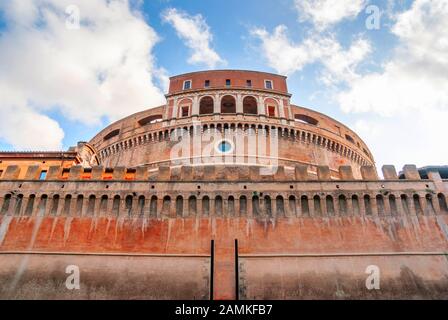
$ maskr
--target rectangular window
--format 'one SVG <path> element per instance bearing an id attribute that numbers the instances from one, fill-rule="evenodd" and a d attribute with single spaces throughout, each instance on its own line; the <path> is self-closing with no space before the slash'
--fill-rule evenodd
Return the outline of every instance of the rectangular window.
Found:
<path id="1" fill-rule="evenodd" d="M 231 80 L 230 79 L 226 79 L 226 86 L 231 86 Z"/>
<path id="2" fill-rule="evenodd" d="M 62 172 L 61 178 L 65 180 L 68 179 L 70 169 L 68 168 L 64 168 Z"/>
<path id="3" fill-rule="evenodd" d="M 271 80 L 265 80 L 265 88 L 267 89 L 271 89 L 269 90 L 273 89 L 273 85 Z"/>
<path id="4" fill-rule="evenodd" d="M 210 80 L 205 80 L 204 87 L 206 88 L 210 87 Z"/>
<path id="5" fill-rule="evenodd" d="M 39 177 L 39 180 L 45 180 L 46 178 L 47 172 L 46 170 L 42 170 Z"/>
<path id="6" fill-rule="evenodd" d="M 270 117 L 274 117 L 276 116 L 275 107 L 276 106 L 268 106 L 268 116 Z"/>
<path id="7" fill-rule="evenodd" d="M 0 170 L 0 178 L 1 178 L 3 174 L 3 170 Z"/>
<path id="8" fill-rule="evenodd" d="M 252 87 L 252 81 L 251 80 L 247 80 L 246 82 L 246 86 L 248 87 Z"/>
<path id="9" fill-rule="evenodd" d="M 187 106 L 185 106 L 181 108 L 182 112 L 181 110 L 182 114 L 182 117 L 188 117 L 189 115 L 189 107 Z"/>
<path id="10" fill-rule="evenodd" d="M 183 89 L 186 90 L 192 89 L 191 88 L 191 80 L 186 80 L 185 82 L 184 80 L 184 84 Z"/>

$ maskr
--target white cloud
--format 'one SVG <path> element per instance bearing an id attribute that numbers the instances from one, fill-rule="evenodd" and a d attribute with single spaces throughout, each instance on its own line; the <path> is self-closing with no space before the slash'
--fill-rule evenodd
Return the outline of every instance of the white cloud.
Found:
<path id="1" fill-rule="evenodd" d="M 446 164 L 448 157 L 448 149 L 443 147 L 446 143 L 446 119 L 448 119 L 448 33 L 448 2 L 444 0 L 416 0 L 410 8 L 396 16 L 396 22 L 391 30 L 398 38 L 399 43 L 392 59 L 385 64 L 381 72 L 367 74 L 349 83 L 349 89 L 338 95 L 338 101 L 345 112 L 375 114 L 382 116 L 382 122 L 366 120 L 367 126 L 372 127 L 381 134 L 374 135 L 371 141 L 374 146 L 374 151 L 380 163 L 393 162 L 398 159 L 404 162 L 415 162 L 420 165 L 431 163 Z M 358 129 L 363 130 L 364 125 L 360 125 Z"/>
<path id="2" fill-rule="evenodd" d="M 208 25 L 204 19 L 200 14 L 193 16 L 189 15 L 174 8 L 171 8 L 162 13 L 162 19 L 172 25 L 180 38 L 184 41 L 186 46 L 190 48 L 192 53 L 188 60 L 188 63 L 193 64 L 203 64 L 210 68 L 215 68 L 217 65 L 226 63 L 211 47 L 213 36 Z"/>
<path id="3" fill-rule="evenodd" d="M 367 4 L 367 0 L 295 0 L 295 5 L 301 21 L 308 21 L 312 22 L 316 29 L 321 30 L 327 29 L 329 27 L 336 24 L 345 19 L 355 18 L 364 8 Z"/>
<path id="4" fill-rule="evenodd" d="M 307 64 L 312 62 L 316 59 L 314 53 L 308 51 L 308 48 L 306 44 L 296 44 L 291 41 L 286 34 L 287 28 L 283 25 L 278 25 L 272 34 L 270 34 L 264 29 L 257 28 L 252 30 L 251 34 L 261 40 L 261 49 L 267 60 L 269 66 L 275 69 L 278 73 L 285 74 L 290 74 L 300 70 Z"/>
<path id="5" fill-rule="evenodd" d="M 269 66 L 273 68 L 279 73 L 288 75 L 301 70 L 305 65 L 317 62 L 322 63 L 325 68 L 322 74 L 322 80 L 327 84 L 331 84 L 349 80 L 356 78 L 356 69 L 359 64 L 371 50 L 370 43 L 362 38 L 356 39 L 348 49 L 344 49 L 336 39 L 331 35 L 325 35 L 314 34 L 308 37 L 302 43 L 295 43 L 290 40 L 287 35 L 287 28 L 283 25 L 278 25 L 271 34 L 264 29 L 257 28 L 252 30 L 251 34 L 261 40 L 261 49 L 267 60 Z"/>
<path id="6" fill-rule="evenodd" d="M 0 36 L 0 90 L 1 94 L 0 111 L 3 115 L 0 119 L 0 137 L 17 148 L 34 149 L 61 149 L 63 133 L 57 122 L 45 115 L 48 110 L 59 110 L 67 119 L 83 122 L 90 125 L 99 123 L 104 116 L 113 121 L 133 112 L 164 103 L 163 93 L 154 84 L 157 69 L 151 52 L 158 39 L 157 35 L 151 27 L 147 25 L 137 9 L 131 7 L 127 0 L 22 0 L 18 1 L 1 1 L 0 8 L 7 22 L 7 28 Z M 80 9 L 81 29 L 73 30 L 66 28 L 66 7 L 74 3 Z"/>

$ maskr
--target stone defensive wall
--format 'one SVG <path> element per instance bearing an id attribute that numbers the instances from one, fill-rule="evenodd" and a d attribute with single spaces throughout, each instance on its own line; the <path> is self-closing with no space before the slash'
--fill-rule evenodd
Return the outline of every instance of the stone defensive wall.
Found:
<path id="1" fill-rule="evenodd" d="M 338 168 L 341 179 L 332 179 L 328 166 L 316 166 L 316 175 L 310 174 L 307 166 L 297 165 L 292 172 L 280 166 L 273 176 L 260 176 L 258 167 L 234 167 L 212 166 L 171 168 L 163 166 L 153 172 L 145 168 L 114 168 L 50 167 L 43 180 L 40 166 L 29 166 L 23 179 L 19 179 L 21 166 L 8 166 L 0 180 L 0 298 L 89 299 L 119 298 L 124 299 L 236 299 L 360 299 L 405 298 L 448 299 L 448 181 L 441 179 L 439 173 L 429 172 L 428 179 L 421 179 L 415 166 L 407 165 L 403 169 L 405 179 L 399 179 L 394 166 L 383 166 L 383 179 L 379 179 L 373 166 L 361 166 L 362 179 L 354 179 L 352 167 L 344 166 Z M 80 290 L 68 290 L 65 285 L 69 266 L 80 268 Z M 380 289 L 368 289 L 365 282 L 372 266 L 380 270 Z"/>

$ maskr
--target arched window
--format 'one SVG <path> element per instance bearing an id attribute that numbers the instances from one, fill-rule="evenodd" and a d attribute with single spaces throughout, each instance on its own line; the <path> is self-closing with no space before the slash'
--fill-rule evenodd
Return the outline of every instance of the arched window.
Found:
<path id="1" fill-rule="evenodd" d="M 140 126 L 144 126 L 146 125 L 155 123 L 160 122 L 163 120 L 163 116 L 160 114 L 156 114 L 158 115 L 151 115 L 144 118 L 138 121 L 138 122 Z"/>
<path id="2" fill-rule="evenodd" d="M 76 215 L 81 216 L 82 216 L 82 212 L 84 199 L 83 195 L 78 195 L 76 202 Z"/>
<path id="3" fill-rule="evenodd" d="M 234 97 L 229 95 L 225 95 L 221 100 L 221 113 L 223 114 L 236 113 L 236 102 Z"/>
<path id="4" fill-rule="evenodd" d="M 96 198 L 95 195 L 91 195 L 89 198 L 88 206 L 87 210 L 87 214 L 88 216 L 92 216 L 94 215 L 95 207 Z"/>
<path id="5" fill-rule="evenodd" d="M 430 215 L 435 214 L 435 209 L 433 203 L 431 194 L 426 194 L 425 198 L 426 200 L 426 206 L 427 214 Z"/>
<path id="6" fill-rule="evenodd" d="M 350 135 L 346 134 L 345 135 L 346 140 L 347 140 L 352 143 L 355 144 L 355 141 Z"/>
<path id="7" fill-rule="evenodd" d="M 150 202 L 150 216 L 152 217 L 156 217 L 157 215 L 157 203 L 158 199 L 157 196 L 152 196 Z"/>
<path id="8" fill-rule="evenodd" d="M 390 196 L 389 194 L 389 204 L 391 212 L 391 215 L 395 215 L 394 216 L 398 215 L 398 210 L 395 196 L 391 194 Z"/>
<path id="9" fill-rule="evenodd" d="M 285 216 L 284 200 L 282 196 L 280 195 L 276 197 L 276 215 L 279 216 Z"/>
<path id="10" fill-rule="evenodd" d="M 264 198 L 264 204 L 265 214 L 270 217 L 272 216 L 272 207 L 271 200 L 270 196 L 267 196 L 267 194 Z"/>
<path id="11" fill-rule="evenodd" d="M 409 205 L 408 201 L 408 197 L 404 194 L 403 193 L 400 197 L 401 199 L 401 203 L 405 214 L 409 215 L 410 213 Z"/>
<path id="12" fill-rule="evenodd" d="M 196 215 L 197 213 L 197 200 L 195 196 L 190 196 L 189 199 L 189 205 L 188 203 L 189 209 L 189 214 L 192 215 Z"/>
<path id="13" fill-rule="evenodd" d="M 138 199 L 138 208 L 137 212 L 140 217 L 143 217 L 144 215 L 145 200 L 145 196 L 141 195 Z"/>
<path id="14" fill-rule="evenodd" d="M 415 210 L 415 214 L 418 215 L 422 215 L 423 213 L 420 201 L 420 198 L 418 194 L 414 194 L 413 197 L 414 206 Z"/>
<path id="15" fill-rule="evenodd" d="M 105 136 L 104 136 L 103 140 L 104 138 L 105 141 L 110 139 L 118 135 L 119 135 L 120 131 L 119 129 L 116 129 L 112 131 Z"/>
<path id="16" fill-rule="evenodd" d="M 9 208 L 11 200 L 11 194 L 6 194 L 8 195 L 5 195 L 3 203 L 1 209 L 0 214 L 4 215 L 5 214 L 6 214 Z"/>
<path id="17" fill-rule="evenodd" d="M 240 207 L 239 210 L 239 215 L 243 216 L 247 215 L 247 200 L 246 196 L 241 196 L 239 200 Z"/>
<path id="18" fill-rule="evenodd" d="M 448 208 L 445 196 L 441 193 L 438 194 L 438 199 L 441 212 L 442 213 L 448 213 Z"/>
<path id="19" fill-rule="evenodd" d="M 171 200 L 170 196 L 165 196 L 163 199 L 162 210 L 162 214 L 166 215 L 170 215 Z"/>
<path id="20" fill-rule="evenodd" d="M 254 115 L 258 114 L 258 106 L 257 101 L 254 97 L 250 96 L 248 96 L 243 99 L 243 113 L 246 114 L 254 114 Z"/>
<path id="21" fill-rule="evenodd" d="M 107 214 L 108 197 L 107 195 L 104 195 L 101 197 L 99 211 L 99 215 L 106 214 Z"/>
<path id="22" fill-rule="evenodd" d="M 223 200 L 221 196 L 216 196 L 215 199 L 215 215 L 218 216 L 222 216 L 223 214 Z"/>
<path id="23" fill-rule="evenodd" d="M 116 195 L 113 200 L 113 206 L 112 211 L 113 215 L 118 216 L 119 216 L 120 204 L 121 200 L 119 195 Z"/>
<path id="24" fill-rule="evenodd" d="M 359 199 L 357 195 L 353 195 L 352 198 L 352 207 L 353 213 L 354 215 L 358 215 L 360 214 L 360 210 Z"/>
<path id="25" fill-rule="evenodd" d="M 210 200 L 208 196 L 204 196 L 202 199 L 202 214 L 205 216 L 209 216 L 210 214 Z"/>
<path id="26" fill-rule="evenodd" d="M 214 112 L 214 100 L 210 96 L 206 96 L 206 97 L 201 98 L 200 102 L 199 113 L 200 115 L 207 114 L 213 114 Z"/>
<path id="27" fill-rule="evenodd" d="M 44 216 L 45 214 L 46 207 L 48 198 L 48 196 L 44 194 L 43 196 L 42 194 L 40 201 L 38 209 L 38 216 Z"/>
<path id="28" fill-rule="evenodd" d="M 302 215 L 307 216 L 309 216 L 309 210 L 308 197 L 304 195 L 304 196 L 301 197 L 301 205 Z"/>
<path id="29" fill-rule="evenodd" d="M 229 196 L 228 198 L 227 209 L 228 215 L 233 216 L 235 215 L 235 201 L 233 196 Z"/>
<path id="30" fill-rule="evenodd" d="M 369 195 L 365 195 L 364 198 L 365 214 L 368 215 L 372 215 L 372 213 L 371 200 Z"/>
<path id="31" fill-rule="evenodd" d="M 127 213 L 129 217 L 132 216 L 133 202 L 133 196 L 131 195 L 127 195 L 125 199 L 125 208 Z"/>
<path id="32" fill-rule="evenodd" d="M 326 207 L 328 216 L 334 216 L 335 212 L 333 197 L 329 195 L 327 195 L 326 198 Z"/>
<path id="33" fill-rule="evenodd" d="M 29 196 L 27 206 L 25 211 L 25 215 L 30 216 L 33 214 L 33 211 L 35 199 L 36 196 L 33 194 Z"/>
<path id="34" fill-rule="evenodd" d="M 176 216 L 181 217 L 183 216 L 183 198 L 182 196 L 178 196 L 176 199 Z"/>
<path id="35" fill-rule="evenodd" d="M 290 214 L 294 216 L 298 215 L 297 214 L 296 205 L 296 197 L 292 195 L 290 196 L 289 197 L 289 206 Z"/>
<path id="36" fill-rule="evenodd" d="M 14 215 L 20 215 L 21 213 L 23 201 L 23 194 L 19 194 L 16 198 L 14 211 Z"/>
<path id="37" fill-rule="evenodd" d="M 55 216 L 57 215 L 58 210 L 59 206 L 59 202 L 60 196 L 58 195 L 54 195 L 52 201 L 52 203 L 50 211 L 50 215 Z"/>
<path id="38" fill-rule="evenodd" d="M 385 210 L 384 199 L 382 195 L 377 195 L 376 198 L 378 213 L 378 215 L 383 215 L 385 214 Z"/>
<path id="39" fill-rule="evenodd" d="M 339 214 L 342 215 L 347 215 L 348 211 L 347 204 L 347 200 L 345 196 L 346 195 L 339 195 L 338 199 L 339 209 Z"/>
<path id="40" fill-rule="evenodd" d="M 294 118 L 295 120 L 295 121 L 299 122 L 316 126 L 318 124 L 318 120 L 317 120 L 312 117 L 302 114 L 295 114 Z"/>
<path id="41" fill-rule="evenodd" d="M 321 216 L 322 214 L 321 201 L 320 196 L 316 195 L 313 197 L 314 211 L 314 215 L 317 216 Z"/>
<path id="42" fill-rule="evenodd" d="M 71 195 L 66 195 L 64 202 L 64 206 L 63 211 L 65 215 L 69 216 L 71 212 L 70 211 L 71 207 L 71 203 L 72 197 Z"/>
<path id="43" fill-rule="evenodd" d="M 252 199 L 252 206 L 253 216 L 259 216 L 260 214 L 260 210 L 259 197 L 257 196 L 253 196 Z"/>

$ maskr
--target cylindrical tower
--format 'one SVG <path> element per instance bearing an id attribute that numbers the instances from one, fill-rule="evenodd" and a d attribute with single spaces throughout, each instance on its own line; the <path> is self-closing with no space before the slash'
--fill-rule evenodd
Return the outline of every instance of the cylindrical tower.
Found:
<path id="1" fill-rule="evenodd" d="M 301 164 L 309 165 L 309 174 L 315 174 L 315 166 L 328 164 L 333 178 L 337 179 L 339 165 L 351 165 L 356 177 L 360 177 L 360 166 L 365 165 L 374 165 L 374 159 L 367 146 L 355 132 L 337 121 L 321 113 L 302 107 L 290 104 L 290 95 L 287 88 L 286 77 L 264 72 L 232 70 L 217 70 L 190 73 L 171 77 L 166 105 L 153 108 L 131 115 L 108 126 L 89 142 L 98 150 L 100 162 L 107 167 L 125 166 L 130 167 L 146 166 L 155 170 L 160 166 L 225 164 L 238 166 L 251 165 L 270 167 L 281 165 L 286 168 Z"/>

